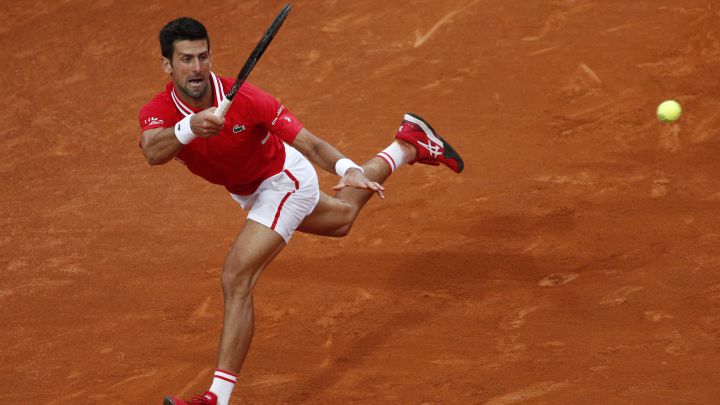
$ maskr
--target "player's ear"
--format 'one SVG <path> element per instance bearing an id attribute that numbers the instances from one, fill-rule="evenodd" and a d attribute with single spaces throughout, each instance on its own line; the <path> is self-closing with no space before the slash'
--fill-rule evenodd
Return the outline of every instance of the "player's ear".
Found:
<path id="1" fill-rule="evenodd" d="M 161 66 L 163 70 L 165 73 L 170 74 L 172 73 L 172 64 L 170 60 L 165 57 L 161 57 Z"/>

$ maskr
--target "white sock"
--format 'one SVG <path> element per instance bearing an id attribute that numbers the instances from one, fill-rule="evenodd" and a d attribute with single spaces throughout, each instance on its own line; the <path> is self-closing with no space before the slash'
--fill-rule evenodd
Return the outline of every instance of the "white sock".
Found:
<path id="1" fill-rule="evenodd" d="M 384 150 L 376 155 L 386 161 L 391 168 L 391 172 L 395 171 L 409 160 L 404 151 L 402 147 L 396 142 L 394 142 Z"/>
<path id="2" fill-rule="evenodd" d="M 218 405 L 228 405 L 230 397 L 234 388 L 237 379 L 237 375 L 218 369 L 214 372 L 214 378 L 211 386 L 209 390 L 216 395 L 217 395 Z"/>

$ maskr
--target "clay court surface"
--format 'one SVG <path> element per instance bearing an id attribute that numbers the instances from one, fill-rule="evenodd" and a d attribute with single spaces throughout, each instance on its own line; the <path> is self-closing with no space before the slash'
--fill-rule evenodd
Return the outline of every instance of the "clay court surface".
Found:
<path id="1" fill-rule="evenodd" d="M 260 279 L 255 294 L 257 321 L 255 338 L 232 404 L 714 404 L 720 400 L 720 57 L 720 7 L 715 1 L 619 0 L 418 0 L 406 1 L 293 1 L 294 10 L 250 79 L 279 98 L 312 130 L 360 162 L 388 145 L 405 111 L 421 114 L 466 157 L 465 173 L 419 165 L 403 167 L 386 183 L 387 199 L 370 201 L 347 239 L 331 239 L 298 234 Z M 160 2 L 90 1 L 8 1 L 0 14 L 0 41 L 5 106 L 0 114 L 0 207 L 0 402 L 16 404 L 159 404 L 165 394 L 198 392 L 208 388 L 222 319 L 221 265 L 245 217 L 222 187 L 207 184 L 176 163 L 148 167 L 138 147 L 137 112 L 168 80 L 160 69 L 157 31 L 172 18 L 188 14 L 205 22 L 211 34 L 214 72 L 233 77 L 283 2 L 275 1 Z M 667 98 L 679 99 L 686 111 L 678 123 L 665 125 L 654 118 L 656 104 Z M 322 188 L 329 193 L 336 176 L 321 174 Z"/>

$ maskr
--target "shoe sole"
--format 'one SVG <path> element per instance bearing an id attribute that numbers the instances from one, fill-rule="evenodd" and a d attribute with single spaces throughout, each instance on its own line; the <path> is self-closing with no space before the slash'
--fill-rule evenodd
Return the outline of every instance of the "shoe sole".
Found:
<path id="1" fill-rule="evenodd" d="M 445 139 L 440 136 L 428 122 L 419 116 L 413 113 L 406 113 L 405 116 L 409 116 L 425 124 L 432 133 L 432 135 L 440 140 L 443 144 L 443 157 L 453 159 L 458 163 L 458 173 L 462 172 L 464 168 L 464 162 L 459 154 Z"/>
<path id="2" fill-rule="evenodd" d="M 175 405 L 175 402 L 169 397 L 165 397 L 163 403 L 163 405 Z"/>

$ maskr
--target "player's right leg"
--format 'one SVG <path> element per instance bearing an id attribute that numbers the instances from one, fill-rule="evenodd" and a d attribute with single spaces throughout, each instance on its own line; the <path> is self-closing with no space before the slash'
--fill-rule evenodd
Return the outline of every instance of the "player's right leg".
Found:
<path id="1" fill-rule="evenodd" d="M 190 402 L 177 397 L 166 397 L 163 405 L 224 405 L 228 403 L 239 372 L 247 354 L 253 337 L 254 325 L 253 290 L 259 276 L 266 267 L 282 250 L 286 246 L 286 242 L 280 234 L 267 226 L 248 219 L 229 252 L 223 265 L 222 282 L 224 294 L 224 319 L 218 353 L 217 368 L 214 374 L 212 386 L 204 394 L 194 396 Z"/>
<path id="2" fill-rule="evenodd" d="M 253 194 L 243 196 L 235 195 L 231 196 L 249 213 L 246 222 L 228 254 L 223 267 L 222 282 L 225 300 L 224 319 L 216 366 L 211 387 L 203 395 L 194 397 L 195 402 L 189 402 L 177 397 L 166 397 L 165 405 L 205 404 L 210 405 L 227 405 L 252 340 L 254 327 L 253 288 L 262 271 L 284 247 L 301 221 L 314 209 L 319 198 L 319 190 L 315 171 L 311 164 L 297 151 L 288 146 L 283 171 L 265 180 Z"/>
<path id="3" fill-rule="evenodd" d="M 415 114 L 407 113 L 404 117 L 402 123 L 395 136 L 396 140 L 390 146 L 362 165 L 364 171 L 367 178 L 382 184 L 393 172 L 406 163 L 413 164 L 417 162 L 436 166 L 442 164 L 459 174 L 464 168 L 464 163 L 459 154 L 423 119 Z M 332 197 L 322 193 L 319 201 L 314 211 L 302 223 L 298 229 L 303 232 L 327 236 L 341 237 L 347 235 L 361 209 L 374 193 L 368 190 L 345 187 Z"/>
<path id="4" fill-rule="evenodd" d="M 364 205 L 372 196 L 374 192 L 369 190 L 346 187 L 336 193 L 334 197 L 321 192 L 319 200 L 313 212 L 303 220 L 298 230 L 302 232 L 325 236 L 341 237 L 347 235 L 355 219 Z M 365 175 L 372 181 L 383 183 L 392 172 L 388 165 L 380 157 L 374 157 L 362 165 Z"/>

